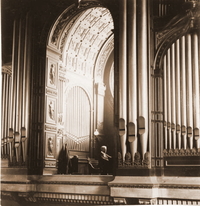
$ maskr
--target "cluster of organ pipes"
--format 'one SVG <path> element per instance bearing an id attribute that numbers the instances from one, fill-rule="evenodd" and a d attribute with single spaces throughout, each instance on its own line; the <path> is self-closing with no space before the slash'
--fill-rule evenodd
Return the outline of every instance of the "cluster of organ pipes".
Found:
<path id="1" fill-rule="evenodd" d="M 30 78 L 30 62 L 29 58 L 30 52 L 30 42 L 28 38 L 30 36 L 30 31 L 28 26 L 30 22 L 28 15 L 27 18 L 20 19 L 15 21 L 13 27 L 13 44 L 11 73 L 10 76 L 3 72 L 2 92 L 3 90 L 2 99 L 2 124 L 3 128 L 2 137 L 2 142 L 5 142 L 2 146 L 3 157 L 9 158 L 9 165 L 21 165 L 25 164 L 26 160 L 27 148 L 27 136 L 29 128 L 28 122 L 29 110 L 29 98 L 30 84 L 29 86 Z"/>
<path id="2" fill-rule="evenodd" d="M 14 161 L 19 162 L 25 162 L 26 160 L 26 144 L 25 142 L 27 138 L 26 135 L 26 130 L 23 126 L 21 129 L 21 132 L 16 131 L 14 132 L 12 128 L 8 128 L 11 121 L 11 110 L 9 109 L 11 105 L 12 84 L 12 71 L 9 72 L 3 68 L 2 71 L 3 71 L 2 76 L 2 92 L 3 90 L 2 99 L 2 134 L 1 132 L 2 142 L 1 157 L 4 158 L 9 158 L 10 164 Z"/>
<path id="3" fill-rule="evenodd" d="M 165 138 L 164 149 L 170 150 L 171 149 L 187 149 L 200 148 L 200 138 L 199 134 L 200 122 L 200 87 L 199 89 L 200 81 L 200 70 L 199 66 L 200 50 L 200 36 L 198 32 L 193 32 L 195 33 L 188 34 L 182 37 L 172 44 L 170 48 L 168 49 L 164 58 L 163 66 L 164 84 L 164 128 Z"/>
<path id="4" fill-rule="evenodd" d="M 137 5 L 135 1 L 121 1 L 119 17 L 120 30 L 119 31 L 119 134 L 120 138 L 121 150 L 123 162 L 125 161 L 125 156 L 127 152 L 127 147 L 126 142 L 128 139 L 132 161 L 134 161 L 135 154 L 139 151 L 141 151 L 141 156 L 143 160 L 144 156 L 147 151 L 148 135 L 148 65 L 147 60 L 148 54 L 147 43 L 148 39 L 147 30 L 148 13 L 147 8 L 147 0 L 140 0 Z M 138 148 L 138 133 L 139 136 L 141 148 Z M 128 21 L 128 26 L 123 23 Z M 127 85 L 127 80 L 128 82 L 128 88 Z"/>
<path id="5" fill-rule="evenodd" d="M 75 87 L 71 88 L 67 95 L 66 111 L 65 120 L 65 136 L 67 140 L 68 145 L 68 149 L 74 149 L 84 151 L 89 151 L 89 145 L 90 129 L 91 111 L 89 99 L 86 93 L 82 88 L 78 86 L 73 86 Z"/>

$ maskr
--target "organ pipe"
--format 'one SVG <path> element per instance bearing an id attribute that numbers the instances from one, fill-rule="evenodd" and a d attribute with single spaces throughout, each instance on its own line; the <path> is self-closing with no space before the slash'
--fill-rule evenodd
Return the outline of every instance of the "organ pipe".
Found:
<path id="1" fill-rule="evenodd" d="M 6 84 L 5 75 L 3 75 L 2 78 L 2 92 L 3 90 L 2 95 L 2 111 L 5 111 L 5 90 Z M 1 123 L 2 127 L 0 128 L 5 128 L 4 127 L 4 112 L 2 112 L 2 119 L 3 121 Z M 4 135 L 4 130 L 2 129 L 1 132 L 1 138 L 3 141 Z"/>
<path id="2" fill-rule="evenodd" d="M 7 107 L 9 102 L 8 103 L 9 99 L 8 100 L 9 96 L 9 92 L 8 94 L 9 90 L 9 76 L 10 75 L 6 74 L 6 86 L 5 99 L 5 109 L 2 111 L 5 113 L 5 117 L 3 121 L 4 121 L 4 144 L 5 152 L 6 156 L 8 154 L 7 147 L 7 139 L 8 133 L 7 135 L 8 120 L 8 109 L 6 107 Z"/>
<path id="3" fill-rule="evenodd" d="M 181 105 L 181 134 L 183 138 L 183 147 L 185 150 L 187 146 L 186 131 L 186 124 L 187 126 L 186 119 L 187 119 L 186 116 L 186 77 L 185 54 L 185 37 L 184 35 L 181 39 L 181 100 L 182 98 Z"/>
<path id="4" fill-rule="evenodd" d="M 164 83 L 164 127 L 165 143 L 165 147 L 163 148 L 168 149 L 167 133 L 167 123 L 168 121 L 167 116 L 168 118 L 167 114 L 168 116 L 167 103 L 167 65 L 166 54 L 164 57 L 164 64 L 163 64 L 164 66 L 163 71 L 164 69 L 163 73 L 164 71 L 164 81 L 163 79 Z"/>
<path id="5" fill-rule="evenodd" d="M 148 130 L 148 89 L 147 91 L 148 85 L 148 77 L 147 79 L 148 74 L 147 53 L 147 2 L 146 0 L 142 0 L 138 2 L 138 54 L 138 76 L 139 106 L 139 120 L 138 118 L 139 126 L 139 131 L 141 143 L 141 147 L 143 159 L 147 150 Z"/>
<path id="6" fill-rule="evenodd" d="M 199 50 L 198 55 L 198 59 L 200 59 L 200 29 L 197 34 L 198 34 L 198 52 Z M 200 148 L 200 137 L 197 141 L 197 148 Z M 199 86 L 200 84 L 200 71 L 199 73 Z M 199 105 L 199 118 L 200 116 L 200 103 Z M 199 122 L 199 129 L 200 127 L 200 120 Z M 200 100 L 200 95 L 199 98 Z"/>
<path id="7" fill-rule="evenodd" d="M 192 94 L 192 69 L 191 64 L 192 66 L 191 53 L 191 36 L 189 33 L 186 37 L 186 78 L 187 76 L 186 83 L 186 87 L 187 97 L 186 99 L 187 105 L 186 109 L 187 113 L 187 135 L 189 139 L 189 148 L 192 149 L 193 147 L 193 139 L 192 135 L 193 131 L 193 112 L 192 107 L 193 109 Z"/>
<path id="8" fill-rule="evenodd" d="M 13 49 L 12 54 L 13 52 L 12 65 L 13 74 L 12 91 L 12 106 L 13 110 L 12 112 L 12 116 L 11 121 L 12 119 L 12 125 L 9 127 L 14 129 L 15 127 L 15 120 L 16 104 L 16 91 L 15 93 L 16 85 L 16 76 L 17 78 L 16 71 L 16 55 L 15 55 L 17 47 L 16 38 L 17 33 L 16 30 L 17 25 L 16 21 L 14 21 L 13 30 Z"/>
<path id="9" fill-rule="evenodd" d="M 193 62 L 192 68 L 193 78 L 193 96 L 194 114 L 194 136 L 195 140 L 198 140 L 199 138 L 199 67 L 198 60 L 199 62 L 198 55 L 198 38 L 197 33 L 194 33 L 192 37 L 192 46 L 193 58 L 192 62 Z"/>
<path id="10" fill-rule="evenodd" d="M 169 149 L 173 148 L 172 147 L 171 134 L 171 78 L 170 63 L 171 62 L 170 55 L 170 49 L 168 49 L 167 56 L 167 89 L 168 87 L 167 92 L 167 109 L 168 107 L 167 112 L 167 116 L 168 122 L 167 120 L 168 134 L 168 139 Z"/>
<path id="11" fill-rule="evenodd" d="M 127 103 L 126 99 L 127 99 L 126 93 L 127 89 L 126 87 L 127 77 L 127 67 L 126 69 L 127 62 L 126 60 L 127 54 L 126 50 L 127 46 L 127 41 L 126 37 L 127 33 L 126 34 L 127 28 L 126 24 L 127 18 L 126 19 L 127 11 L 127 0 L 123 0 L 125 1 L 120 1 L 120 14 L 119 12 L 120 18 L 120 22 L 119 22 L 121 30 L 119 32 L 119 58 L 120 56 L 119 63 L 119 99 L 120 103 L 119 114 L 119 131 L 121 147 L 123 160 L 125 159 L 126 149 L 126 125 L 125 127 L 127 120 Z"/>
<path id="12" fill-rule="evenodd" d="M 134 156 L 137 151 L 137 60 L 136 33 L 136 1 L 129 1 L 130 4 L 128 5 L 129 11 L 129 15 L 128 24 L 130 29 L 128 33 L 129 34 L 128 39 L 129 39 L 128 50 L 128 61 L 129 65 L 128 69 L 129 73 L 128 72 L 128 77 L 129 89 L 128 87 L 129 95 L 129 122 L 128 127 L 129 131 L 129 135 L 128 139 L 130 143 L 131 154 L 132 156 L 132 161 L 134 160 Z"/>
<path id="13" fill-rule="evenodd" d="M 19 132 L 20 122 L 20 110 L 21 112 L 20 105 L 20 78 L 21 64 L 20 66 L 21 61 L 20 57 L 21 53 L 21 21 L 19 21 L 19 25 L 18 30 L 19 28 L 18 43 L 17 59 L 16 72 L 17 77 L 16 88 L 16 103 L 15 101 L 16 107 L 16 113 L 15 120 L 16 118 L 15 127 L 15 131 Z"/>
<path id="14" fill-rule="evenodd" d="M 173 43 L 170 50 L 171 56 L 170 55 L 171 61 L 171 127 L 173 143 L 173 149 L 177 148 L 176 147 L 176 131 L 175 127 L 176 123 L 176 115 L 175 94 L 175 58 L 174 60 L 175 54 L 175 50 L 174 45 Z"/>
<path id="15" fill-rule="evenodd" d="M 179 40 L 177 40 L 175 46 L 175 60 L 176 60 L 175 64 L 176 72 L 175 76 L 176 76 L 175 84 L 176 90 L 175 89 L 176 95 L 176 132 L 178 139 L 178 149 L 181 149 L 181 135 L 180 131 L 181 127 L 180 129 L 181 121 L 181 109 L 180 107 L 181 103 L 180 99 L 181 101 L 180 94 L 180 52 L 179 48 L 180 50 L 180 45 Z"/>

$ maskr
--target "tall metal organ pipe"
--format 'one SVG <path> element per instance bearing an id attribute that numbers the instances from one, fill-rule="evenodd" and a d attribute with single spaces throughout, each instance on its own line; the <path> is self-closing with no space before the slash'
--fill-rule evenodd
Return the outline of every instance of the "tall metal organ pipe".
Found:
<path id="1" fill-rule="evenodd" d="M 126 61 L 127 55 L 127 50 L 126 52 L 127 46 L 127 28 L 126 24 L 127 16 L 127 0 L 122 0 L 124 1 L 120 1 L 120 10 L 119 17 L 120 15 L 120 20 L 119 25 L 120 23 L 119 40 L 119 57 L 120 55 L 119 65 L 119 106 L 119 132 L 121 147 L 123 161 L 125 160 L 126 148 L 126 134 L 127 114 L 127 94 L 126 96 L 127 87 L 126 82 L 127 84 L 127 59 Z"/>
<path id="2" fill-rule="evenodd" d="M 189 142 L 189 148 L 192 149 L 193 147 L 193 112 L 192 91 L 192 67 L 191 44 L 191 36 L 192 35 L 188 34 L 186 36 L 186 96 L 187 94 L 186 98 L 187 106 L 186 104 L 187 120 L 187 135 Z"/>
<path id="3" fill-rule="evenodd" d="M 181 106 L 180 89 L 180 44 L 180 40 L 177 40 L 175 44 L 175 89 L 176 105 L 176 133 L 178 140 L 178 146 L 177 144 L 178 149 L 181 149 L 181 111 L 180 104 Z"/>
<path id="4" fill-rule="evenodd" d="M 128 135 L 128 139 L 130 143 L 130 148 L 133 162 L 135 154 L 137 151 L 137 143 L 138 145 L 137 136 L 137 57 L 136 30 L 136 1 L 134 0 L 133 1 L 129 1 L 128 10 L 129 17 L 128 21 L 128 25 L 129 25 L 128 29 L 130 29 L 128 33 L 128 38 L 129 42 L 128 47 L 128 75 L 129 89 L 128 87 L 129 95 L 129 118 L 128 129 L 129 133 Z"/>
<path id="5" fill-rule="evenodd" d="M 170 63 L 171 62 L 170 55 L 170 49 L 168 49 L 167 56 L 167 101 L 168 99 L 167 104 L 167 118 L 168 122 L 167 120 L 168 136 L 168 141 L 169 149 L 173 148 L 172 147 L 171 131 L 171 78 Z"/>
<path id="6" fill-rule="evenodd" d="M 148 132 L 148 80 L 148 72 L 147 67 L 148 69 L 147 54 L 147 4 L 147 0 L 140 0 L 138 3 L 138 86 L 139 112 L 138 125 L 141 144 L 142 157 L 143 159 L 146 152 L 147 152 Z"/>
<path id="7" fill-rule="evenodd" d="M 192 63 L 193 63 L 192 65 L 193 81 L 192 79 L 193 85 L 193 96 L 194 114 L 194 119 L 193 117 L 194 123 L 194 137 L 196 141 L 196 145 L 195 145 L 198 149 L 199 135 L 199 119 L 200 121 L 199 112 L 199 104 L 200 106 L 199 97 L 199 70 L 198 47 L 198 38 L 197 33 L 194 33 L 192 36 L 192 56 L 193 54 Z"/>
<path id="8" fill-rule="evenodd" d="M 170 68 L 171 66 L 171 125 L 172 137 L 173 143 L 172 141 L 173 149 L 177 148 L 176 147 L 176 112 L 175 95 L 175 50 L 174 45 L 173 43 L 170 49 L 170 53 L 171 63 Z"/>
<path id="9" fill-rule="evenodd" d="M 168 134 L 167 136 L 168 132 L 167 124 L 168 122 L 168 114 L 167 99 L 167 61 L 166 63 L 167 59 L 166 54 L 164 57 L 163 71 L 164 75 L 164 85 L 163 83 L 164 87 L 164 126 L 165 144 L 164 148 L 167 149 L 168 149 Z"/>

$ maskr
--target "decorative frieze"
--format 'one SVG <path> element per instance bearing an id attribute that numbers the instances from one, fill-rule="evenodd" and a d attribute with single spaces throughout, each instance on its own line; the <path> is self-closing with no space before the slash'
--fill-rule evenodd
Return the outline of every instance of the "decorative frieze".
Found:
<path id="1" fill-rule="evenodd" d="M 108 205 L 113 204 L 113 198 L 109 196 L 99 195 L 94 195 L 76 194 L 71 194 L 53 193 L 35 193 L 33 196 L 39 201 L 43 201 L 60 202 L 72 203 L 83 204 L 91 204 L 104 205 Z"/>
<path id="2" fill-rule="evenodd" d="M 181 148 L 183 149 L 179 149 L 175 148 L 177 149 L 165 149 L 163 150 L 163 154 L 165 157 L 174 156 L 200 156 L 200 148 L 196 149 L 197 148 L 189 149 L 190 148 L 185 149 Z"/>

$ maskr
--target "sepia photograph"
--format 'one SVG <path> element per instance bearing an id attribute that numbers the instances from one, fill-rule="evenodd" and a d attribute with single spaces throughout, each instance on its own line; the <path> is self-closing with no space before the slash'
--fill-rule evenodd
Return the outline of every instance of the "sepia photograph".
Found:
<path id="1" fill-rule="evenodd" d="M 1 0 L 1 142 L 1 188 L 0 206 L 73 206 L 118 205 L 200 205 L 200 0 Z"/>

